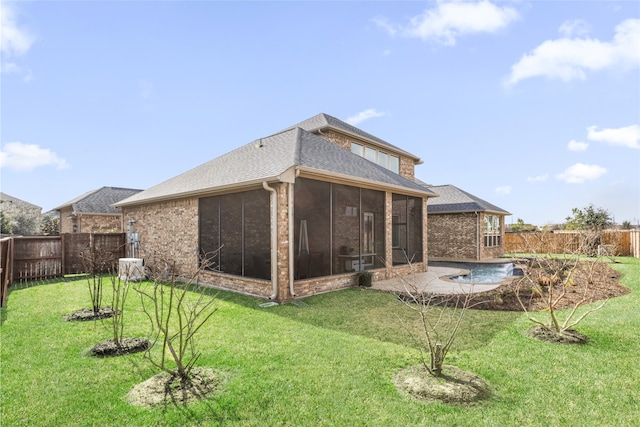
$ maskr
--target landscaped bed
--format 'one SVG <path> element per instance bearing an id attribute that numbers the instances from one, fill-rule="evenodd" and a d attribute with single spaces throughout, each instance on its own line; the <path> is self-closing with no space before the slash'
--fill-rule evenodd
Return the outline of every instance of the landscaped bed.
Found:
<path id="1" fill-rule="evenodd" d="M 398 392 L 393 381 L 401 370 L 419 364 L 418 354 L 402 323 L 416 329 L 419 325 L 394 295 L 357 288 L 305 298 L 305 304 L 287 304 L 260 309 L 261 300 L 216 290 L 218 311 L 199 333 L 197 343 L 202 354 L 196 365 L 225 374 L 220 389 L 209 398 L 184 405 L 167 404 L 151 410 L 131 404 L 126 398 L 134 387 L 160 373 L 138 353 L 106 358 L 88 357 L 87 349 L 110 337 L 110 319 L 86 322 L 67 322 L 63 317 L 87 305 L 88 297 L 84 281 L 64 281 L 13 288 L 2 316 L 1 337 L 0 425 L 76 426 L 81 425 L 222 425 L 252 426 L 275 425 L 368 425 L 393 426 L 420 425 L 634 425 L 637 421 L 638 391 L 640 340 L 636 339 L 640 324 L 637 308 L 640 303 L 640 259 L 622 258 L 611 267 L 622 273 L 621 283 L 632 292 L 611 299 L 607 305 L 580 323 L 578 329 L 591 339 L 583 346 L 560 346 L 528 338 L 524 333 L 532 324 L 521 311 L 469 310 L 446 363 L 481 376 L 489 386 L 489 397 L 471 406 L 434 403 L 425 404 Z M 139 308 L 140 300 L 134 297 L 127 300 L 125 336 L 137 337 L 148 336 L 148 320 Z"/>

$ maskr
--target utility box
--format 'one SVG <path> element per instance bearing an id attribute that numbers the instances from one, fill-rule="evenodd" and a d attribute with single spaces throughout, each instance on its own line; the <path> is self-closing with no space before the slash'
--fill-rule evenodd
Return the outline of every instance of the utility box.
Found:
<path id="1" fill-rule="evenodd" d="M 137 281 L 143 280 L 145 278 L 144 269 L 144 260 L 141 258 L 120 258 L 119 261 L 118 276 L 120 280 Z"/>

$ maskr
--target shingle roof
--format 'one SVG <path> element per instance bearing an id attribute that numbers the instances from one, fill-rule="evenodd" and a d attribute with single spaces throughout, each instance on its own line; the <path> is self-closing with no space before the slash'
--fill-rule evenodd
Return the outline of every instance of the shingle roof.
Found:
<path id="1" fill-rule="evenodd" d="M 41 207 L 23 200 L 17 198 L 2 192 L 0 192 L 0 201 L 10 203 L 21 206 L 25 208 L 32 209 L 41 209 Z"/>
<path id="2" fill-rule="evenodd" d="M 71 206 L 74 213 L 114 214 L 122 213 L 120 209 L 113 207 L 114 204 L 133 195 L 143 190 L 135 189 L 112 187 L 104 187 L 87 192 L 53 209 L 58 211 L 64 208 Z"/>
<path id="3" fill-rule="evenodd" d="M 310 173 L 316 172 L 351 179 L 355 184 L 359 181 L 373 182 L 382 187 L 399 188 L 429 196 L 435 196 L 431 191 L 378 165 L 358 156 L 327 141 L 323 138 L 299 128 L 293 128 L 271 136 L 254 141 L 237 149 L 117 203 L 118 206 L 134 205 L 148 202 L 195 195 L 258 184 L 264 181 L 271 182 L 284 180 L 281 176 L 294 167 Z"/>
<path id="4" fill-rule="evenodd" d="M 320 113 L 284 130 L 289 130 L 298 127 L 313 133 L 327 128 L 331 128 L 350 134 L 352 134 L 381 146 L 386 147 L 390 150 L 400 153 L 419 161 L 420 159 L 415 155 L 407 152 L 389 143 L 354 126 L 334 117 L 324 113 Z"/>
<path id="5" fill-rule="evenodd" d="M 432 191 L 441 197 L 430 199 L 427 208 L 429 213 L 450 213 L 473 212 L 485 212 L 496 213 L 504 215 L 512 215 L 507 211 L 502 209 L 488 202 L 458 188 L 452 185 L 442 185 L 438 186 L 426 186 Z"/>

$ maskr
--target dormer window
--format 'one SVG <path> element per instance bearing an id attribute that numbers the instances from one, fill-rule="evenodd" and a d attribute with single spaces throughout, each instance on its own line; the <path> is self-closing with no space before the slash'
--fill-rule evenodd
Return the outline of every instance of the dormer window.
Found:
<path id="1" fill-rule="evenodd" d="M 368 146 L 355 142 L 351 142 L 351 152 L 388 169 L 399 174 L 400 161 L 399 157 L 377 149 L 373 147 Z"/>

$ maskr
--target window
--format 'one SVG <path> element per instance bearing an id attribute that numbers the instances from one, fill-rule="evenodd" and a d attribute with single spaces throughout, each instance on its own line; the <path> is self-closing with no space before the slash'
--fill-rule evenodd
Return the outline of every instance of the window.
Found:
<path id="1" fill-rule="evenodd" d="M 375 162 L 377 162 L 377 153 L 375 149 L 369 147 L 365 147 L 365 158 L 370 161 Z"/>
<path id="2" fill-rule="evenodd" d="M 484 247 L 492 247 L 501 246 L 501 234 L 500 217 L 495 215 L 484 215 Z"/>
<path id="3" fill-rule="evenodd" d="M 359 271 L 367 269 L 384 267 L 385 241 L 385 192 L 313 180 L 298 177 L 294 187 L 294 228 L 295 256 L 294 276 L 296 280 Z M 302 225 L 303 220 L 308 234 L 308 249 L 300 247 Z"/>
<path id="4" fill-rule="evenodd" d="M 388 169 L 398 174 L 399 174 L 399 157 L 393 155 L 389 155 L 389 165 Z"/>
<path id="5" fill-rule="evenodd" d="M 378 164 L 386 168 L 388 168 L 388 154 L 381 152 L 379 152 L 378 155 Z"/>
<path id="6" fill-rule="evenodd" d="M 400 165 L 400 161 L 399 157 L 385 152 L 379 151 L 373 147 L 365 146 L 359 143 L 351 142 L 351 152 L 365 158 L 370 161 L 378 164 L 394 172 L 399 174 Z"/>
<path id="7" fill-rule="evenodd" d="M 255 190 L 218 196 L 207 197 L 199 199 L 199 236 L 200 256 L 213 264 L 206 268 L 234 275 L 270 280 L 270 269 L 266 267 L 270 256 L 270 204 L 269 193 L 262 189 Z"/>

